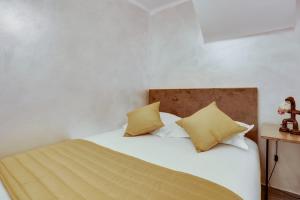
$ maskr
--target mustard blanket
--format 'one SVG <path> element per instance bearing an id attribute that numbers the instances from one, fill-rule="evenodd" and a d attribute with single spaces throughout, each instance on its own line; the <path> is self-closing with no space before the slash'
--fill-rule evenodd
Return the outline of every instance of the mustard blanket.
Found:
<path id="1" fill-rule="evenodd" d="M 191 175 L 175 171 L 155 165 L 83 140 L 70 140 L 60 143 L 33 150 L 2 159 L 0 163 L 0 177 L 5 187 L 13 200 L 118 200 L 205 200 L 238 200 L 242 198 L 227 189 L 211 182 Z"/>

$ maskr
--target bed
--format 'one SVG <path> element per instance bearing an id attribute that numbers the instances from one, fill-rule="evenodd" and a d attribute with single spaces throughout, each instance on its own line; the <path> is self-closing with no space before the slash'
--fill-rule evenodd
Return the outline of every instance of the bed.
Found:
<path id="1" fill-rule="evenodd" d="M 175 114 L 179 116 L 184 117 L 189 115 L 208 104 L 212 101 L 216 100 L 221 109 L 233 118 L 233 119 L 256 125 L 254 129 L 248 134 L 246 141 L 249 147 L 247 151 L 228 145 L 221 144 L 207 152 L 201 153 L 196 152 L 191 142 L 188 138 L 163 138 L 153 135 L 147 135 L 129 138 L 123 136 L 124 130 L 120 129 L 92 136 L 84 139 L 108 148 L 140 159 L 163 167 L 182 172 L 206 179 L 225 187 L 237 194 L 245 200 L 260 200 L 260 166 L 257 142 L 257 88 L 241 88 L 239 89 L 155 89 L 149 91 L 149 103 L 157 101 L 161 101 L 161 111 Z M 0 183 L 0 200 L 10 200 L 3 186 Z"/>

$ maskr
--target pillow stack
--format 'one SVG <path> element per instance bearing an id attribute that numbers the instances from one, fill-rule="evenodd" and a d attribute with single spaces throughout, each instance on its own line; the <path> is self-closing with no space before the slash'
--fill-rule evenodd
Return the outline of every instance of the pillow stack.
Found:
<path id="1" fill-rule="evenodd" d="M 198 152 L 202 151 L 206 151 L 216 145 L 238 133 L 245 131 L 246 129 L 235 122 L 218 108 L 215 102 L 211 103 L 211 104 L 190 116 L 182 119 L 176 122 L 180 126 L 188 133 L 195 147 Z"/>
<path id="2" fill-rule="evenodd" d="M 234 121 L 217 107 L 217 104 L 214 102 L 190 116 L 185 118 L 181 118 L 175 115 L 168 113 L 159 112 L 160 103 L 156 102 L 128 113 L 128 122 L 124 137 L 125 136 L 137 136 L 151 133 L 152 134 L 162 137 L 185 138 L 190 138 L 195 147 L 198 152 L 206 151 L 220 143 L 232 145 L 244 149 L 249 149 L 243 136 L 252 129 L 255 125 L 249 125 L 239 122 Z"/>

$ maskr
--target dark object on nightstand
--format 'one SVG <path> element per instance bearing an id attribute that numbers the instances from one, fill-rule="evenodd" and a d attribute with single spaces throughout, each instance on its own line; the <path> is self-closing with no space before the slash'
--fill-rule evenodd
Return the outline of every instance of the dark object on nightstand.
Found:
<path id="1" fill-rule="evenodd" d="M 285 99 L 286 104 L 287 103 L 290 104 L 290 109 L 288 110 L 284 110 L 286 111 L 279 114 L 284 114 L 285 112 L 290 114 L 291 116 L 292 117 L 283 120 L 280 128 L 279 131 L 283 132 L 287 132 L 291 134 L 300 135 L 300 133 L 297 118 L 296 120 L 296 115 L 300 115 L 300 111 L 298 110 L 296 110 L 296 105 L 295 101 L 293 97 L 289 97 Z M 292 123 L 293 124 L 293 128 L 291 129 L 288 128 L 288 123 Z"/>

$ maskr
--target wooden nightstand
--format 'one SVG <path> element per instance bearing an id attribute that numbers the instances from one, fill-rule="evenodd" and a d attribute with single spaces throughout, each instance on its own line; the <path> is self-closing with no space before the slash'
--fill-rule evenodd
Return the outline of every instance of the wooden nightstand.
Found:
<path id="1" fill-rule="evenodd" d="M 260 133 L 261 138 L 266 139 L 266 168 L 265 177 L 265 200 L 268 200 L 269 194 L 269 170 L 269 140 L 287 142 L 292 143 L 296 143 L 300 144 L 300 135 L 294 135 L 282 132 L 279 131 L 279 129 L 280 125 L 268 124 L 263 124 Z"/>

